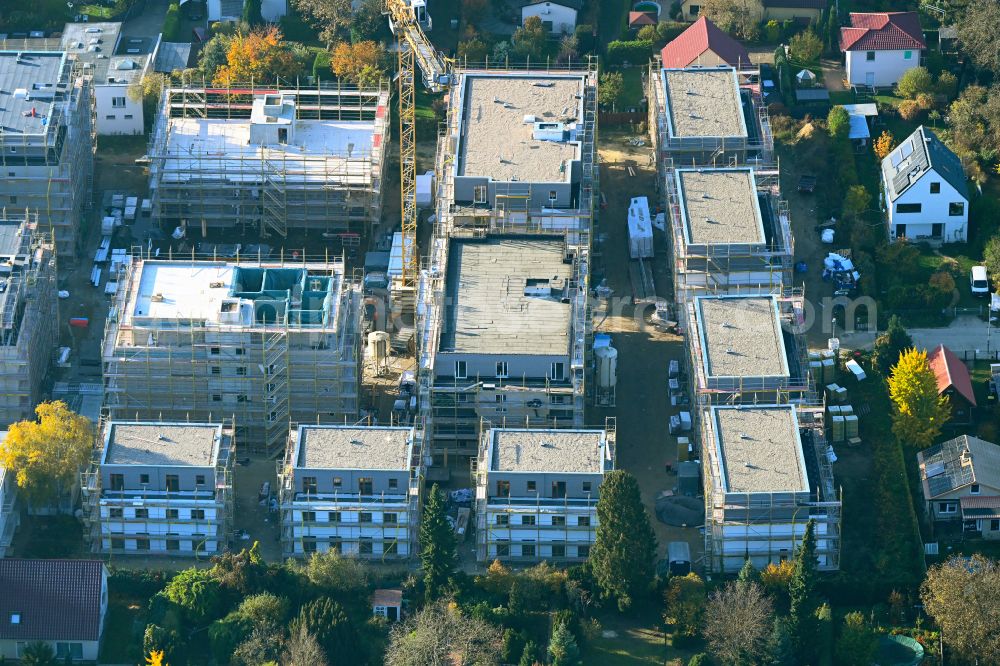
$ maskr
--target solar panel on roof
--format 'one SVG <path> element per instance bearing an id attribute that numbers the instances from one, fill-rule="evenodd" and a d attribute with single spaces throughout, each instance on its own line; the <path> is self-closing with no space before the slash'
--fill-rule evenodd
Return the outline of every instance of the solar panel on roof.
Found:
<path id="1" fill-rule="evenodd" d="M 897 152 L 893 152 L 890 158 L 891 163 L 894 168 L 898 168 L 901 163 L 903 158 L 900 151 L 895 151 Z"/>
<path id="2" fill-rule="evenodd" d="M 907 158 L 914 151 L 913 144 L 912 138 L 901 146 L 901 155 L 903 159 Z"/>
<path id="3" fill-rule="evenodd" d="M 893 179 L 893 188 L 896 193 L 900 192 L 908 186 L 909 182 L 909 172 L 903 172 L 896 175 Z"/>
<path id="4" fill-rule="evenodd" d="M 941 475 L 928 479 L 928 486 L 931 496 L 935 497 L 951 490 L 956 486 L 953 483 L 952 478 L 948 475 Z"/>

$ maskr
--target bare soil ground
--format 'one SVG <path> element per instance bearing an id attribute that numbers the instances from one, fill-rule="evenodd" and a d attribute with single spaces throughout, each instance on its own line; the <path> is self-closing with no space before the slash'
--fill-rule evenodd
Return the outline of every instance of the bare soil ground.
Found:
<path id="1" fill-rule="evenodd" d="M 663 491 L 676 489 L 677 474 L 665 472 L 666 463 L 676 463 L 676 439 L 668 434 L 669 416 L 681 410 L 670 405 L 667 388 L 667 372 L 670 359 L 681 359 L 685 350 L 682 337 L 654 330 L 631 304 L 613 310 L 605 319 L 602 311 L 594 314 L 595 332 L 612 334 L 612 344 L 618 351 L 616 406 L 612 409 L 593 407 L 588 416 L 588 423 L 600 425 L 608 415 L 615 417 L 617 426 L 617 466 L 635 475 L 640 485 L 643 501 L 659 542 L 658 553 L 663 554 L 669 541 L 684 540 L 690 543 L 694 559 L 699 559 L 703 550 L 703 540 L 697 528 L 669 527 L 655 519 L 655 499 Z M 608 201 L 595 228 L 595 255 L 593 275 L 605 277 L 613 292 L 612 300 L 631 297 L 631 289 L 628 272 L 627 208 L 631 196 L 648 196 L 652 207 L 659 201 L 655 187 L 655 168 L 651 162 L 651 150 L 646 147 L 633 147 L 627 143 L 628 134 L 604 132 L 600 138 L 601 189 Z M 665 234 L 656 231 L 656 255 L 653 264 L 657 295 L 671 299 L 670 275 Z M 634 177 L 627 172 L 630 165 L 634 171 Z"/>

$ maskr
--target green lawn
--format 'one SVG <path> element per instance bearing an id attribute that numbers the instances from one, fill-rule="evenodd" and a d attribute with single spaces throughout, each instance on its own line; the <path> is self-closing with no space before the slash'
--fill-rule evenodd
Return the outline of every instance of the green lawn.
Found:
<path id="1" fill-rule="evenodd" d="M 639 106 L 643 97 L 642 78 L 643 68 L 639 67 L 631 67 L 626 69 L 620 70 L 623 75 L 623 90 L 621 102 L 622 109 L 626 109 Z"/>
<path id="2" fill-rule="evenodd" d="M 599 43 L 602 47 L 610 42 L 621 38 L 623 28 L 631 2 L 627 0 L 601 0 L 600 7 L 598 31 L 599 35 Z"/>
<path id="3" fill-rule="evenodd" d="M 80 13 L 87 15 L 93 18 L 98 18 L 107 20 L 112 18 L 114 14 L 113 8 L 100 5 L 89 4 L 87 5 L 83 5 L 80 9 Z"/>
<path id="4" fill-rule="evenodd" d="M 941 246 L 936 253 L 931 248 L 923 247 L 919 260 L 919 264 L 922 270 L 921 279 L 925 281 L 935 272 L 946 266 L 952 273 L 959 295 L 959 300 L 956 306 L 960 308 L 977 308 L 985 303 L 985 299 L 974 298 L 970 291 L 969 274 L 972 266 L 978 264 L 977 259 L 967 255 L 968 246 L 963 244 Z"/>
<path id="5" fill-rule="evenodd" d="M 663 631 L 659 624 L 638 623 L 630 618 L 610 615 L 601 619 L 603 630 L 616 632 L 617 636 L 611 638 L 599 637 L 591 641 L 583 652 L 583 663 L 588 664 L 600 664 L 604 666 L 622 666 L 659 665 L 680 666 L 687 663 L 688 658 L 697 651 L 673 648 L 671 634 L 666 634 L 666 643 Z"/>

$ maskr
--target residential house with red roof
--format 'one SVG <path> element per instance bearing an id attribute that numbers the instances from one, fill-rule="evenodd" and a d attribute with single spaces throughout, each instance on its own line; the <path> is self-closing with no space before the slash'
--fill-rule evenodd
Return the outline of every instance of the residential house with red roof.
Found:
<path id="1" fill-rule="evenodd" d="M 0 559 L 0 658 L 19 659 L 31 643 L 44 642 L 52 647 L 60 664 L 64 660 L 96 662 L 108 606 L 107 570 L 102 561 L 84 560 Z"/>
<path id="2" fill-rule="evenodd" d="M 919 66 L 921 52 L 926 46 L 917 12 L 877 12 L 873 13 L 851 13 L 849 25 L 841 28 L 840 48 L 845 54 L 847 79 L 850 85 L 861 85 L 878 88 L 894 86 L 906 71 Z"/>
<path id="3" fill-rule="evenodd" d="M 661 54 L 663 68 L 713 67 L 726 64 L 739 70 L 747 68 L 751 65 L 749 53 L 744 46 L 705 17 L 701 17 L 662 49 Z"/>
<path id="4" fill-rule="evenodd" d="M 935 376 L 939 395 L 948 395 L 952 408 L 951 425 L 966 425 L 972 422 L 972 412 L 977 405 L 969 370 L 961 359 L 957 355 L 942 344 L 928 355 L 928 363 Z"/>
<path id="5" fill-rule="evenodd" d="M 970 435 L 963 435 L 918 452 L 917 457 L 922 491 L 928 516 L 935 522 L 952 522 L 961 520 L 964 534 L 975 532 L 987 539 L 1000 539 L 1000 446 Z"/>

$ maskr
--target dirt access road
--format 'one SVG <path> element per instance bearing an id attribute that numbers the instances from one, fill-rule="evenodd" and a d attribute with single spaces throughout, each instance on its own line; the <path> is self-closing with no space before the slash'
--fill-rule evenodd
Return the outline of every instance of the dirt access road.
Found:
<path id="1" fill-rule="evenodd" d="M 649 147 L 630 147 L 627 134 L 603 132 L 600 147 L 601 189 L 608 201 L 595 226 L 594 284 L 603 276 L 613 291 L 611 314 L 594 311 L 595 332 L 612 334 L 612 345 L 618 350 L 616 406 L 611 409 L 592 407 L 588 415 L 588 424 L 600 425 L 608 415 L 615 417 L 617 426 L 617 466 L 634 474 L 640 485 L 643 500 L 658 540 L 658 557 L 664 556 L 668 541 L 690 541 L 693 558 L 698 559 L 703 550 L 703 540 L 697 528 L 678 528 L 665 525 L 655 518 L 655 499 L 664 490 L 676 490 L 677 474 L 664 472 L 666 463 L 676 463 L 676 439 L 668 435 L 668 417 L 680 410 L 670 405 L 667 388 L 668 363 L 672 359 L 681 359 L 685 349 L 682 337 L 657 331 L 644 323 L 642 314 L 630 304 L 618 306 L 618 299 L 631 297 L 628 268 L 627 208 L 631 197 L 648 196 L 651 208 L 656 207 L 655 171 Z M 654 278 L 658 295 L 672 299 L 666 235 L 656 230 L 656 256 L 654 260 Z M 628 174 L 630 165 L 636 176 Z"/>

